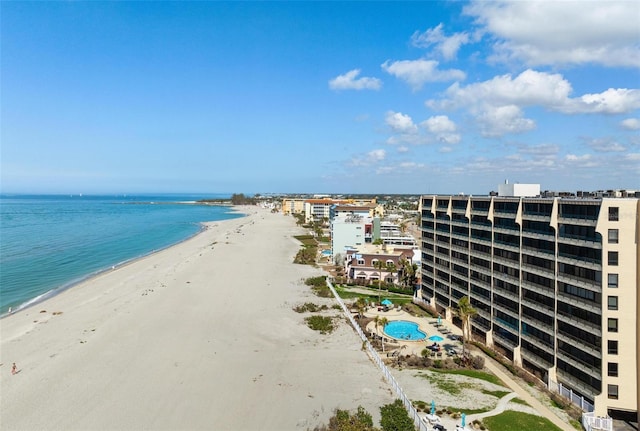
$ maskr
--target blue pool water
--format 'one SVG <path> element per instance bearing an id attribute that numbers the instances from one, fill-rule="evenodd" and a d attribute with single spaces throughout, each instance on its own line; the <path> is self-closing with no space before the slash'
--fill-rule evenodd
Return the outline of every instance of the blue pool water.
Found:
<path id="1" fill-rule="evenodd" d="M 324 256 L 331 256 L 331 250 L 324 250 L 320 253 Z"/>
<path id="2" fill-rule="evenodd" d="M 392 321 L 387 324 L 384 329 L 385 334 L 391 337 L 396 339 L 413 341 L 418 340 L 422 340 L 426 338 L 426 334 L 418 329 L 419 328 L 418 324 L 412 322 L 397 320 L 399 321 Z"/>

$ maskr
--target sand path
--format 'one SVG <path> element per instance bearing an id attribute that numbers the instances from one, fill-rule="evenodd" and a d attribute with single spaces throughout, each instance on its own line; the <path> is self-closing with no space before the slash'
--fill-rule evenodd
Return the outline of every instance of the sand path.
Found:
<path id="1" fill-rule="evenodd" d="M 317 424 L 326 423 L 335 408 L 354 409 L 361 404 L 379 420 L 378 407 L 393 400 L 389 387 L 367 357 L 356 334 L 344 323 L 335 334 L 322 335 L 304 326 L 304 314 L 293 313 L 292 306 L 307 301 L 321 303 L 300 280 L 320 274 L 320 270 L 291 263 L 300 244 L 291 236 L 301 232 L 289 218 L 251 207 L 246 218 L 212 223 L 208 230 L 190 240 L 94 278 L 36 306 L 0 320 L 0 428 L 4 430 L 268 430 L 311 429 Z M 10 373 L 11 363 L 16 362 L 20 371 L 15 377 Z"/>

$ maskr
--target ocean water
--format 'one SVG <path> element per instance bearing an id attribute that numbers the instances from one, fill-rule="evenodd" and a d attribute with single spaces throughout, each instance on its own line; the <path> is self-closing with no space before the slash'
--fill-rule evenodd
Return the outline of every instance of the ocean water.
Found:
<path id="1" fill-rule="evenodd" d="M 179 202 L 191 202 L 205 198 L 228 198 L 229 195 L 88 196 L 56 196 L 0 195 L 0 315 L 6 314 L 10 306 L 14 311 L 31 305 L 102 271 L 177 243 L 194 235 L 202 229 L 201 222 L 224 220 L 242 216 L 225 206 L 187 205 Z"/>

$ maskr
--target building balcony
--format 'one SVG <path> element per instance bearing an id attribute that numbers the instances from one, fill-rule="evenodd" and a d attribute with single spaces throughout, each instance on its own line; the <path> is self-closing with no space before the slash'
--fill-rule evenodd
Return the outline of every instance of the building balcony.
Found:
<path id="1" fill-rule="evenodd" d="M 557 259 L 559 263 L 563 263 L 573 265 L 579 267 L 591 269 L 598 271 L 602 269 L 602 263 L 600 259 L 600 261 L 592 260 L 583 260 L 576 257 L 569 256 L 558 253 Z"/>
<path id="2" fill-rule="evenodd" d="M 520 298 L 519 294 L 514 293 L 508 290 L 503 289 L 494 287 L 493 290 L 494 295 L 496 295 L 513 301 L 518 303 L 520 302 Z"/>
<path id="3" fill-rule="evenodd" d="M 520 253 L 520 246 L 518 245 L 514 245 L 514 244 L 496 240 L 493 245 L 494 249 L 498 249 L 510 251 L 517 253 Z"/>
<path id="4" fill-rule="evenodd" d="M 537 328 L 553 337 L 556 332 L 554 328 L 553 324 L 549 324 L 545 322 L 530 316 L 523 311 L 521 318 L 522 322 L 533 327 Z M 553 319 L 554 315 L 552 310 L 547 310 L 546 315 Z M 535 308 L 531 306 L 532 302 L 528 302 L 521 305 L 534 309 Z"/>
<path id="5" fill-rule="evenodd" d="M 583 246 L 591 248 L 602 249 L 602 242 L 597 240 L 597 238 L 590 238 L 578 236 L 566 236 L 568 235 L 561 236 L 559 235 L 557 239 L 558 243 L 560 243 L 579 246 Z"/>
<path id="6" fill-rule="evenodd" d="M 550 223 L 551 217 L 550 215 L 542 214 L 534 214 L 530 213 L 528 214 L 523 212 L 522 216 L 523 220 L 536 221 Z"/>
<path id="7" fill-rule="evenodd" d="M 602 327 L 598 325 L 588 322 L 584 320 L 573 317 L 564 313 L 557 313 L 556 318 L 558 320 L 580 329 L 584 330 L 597 336 L 602 336 Z M 577 338 L 570 337 L 575 340 L 581 341 Z"/>
<path id="8" fill-rule="evenodd" d="M 553 367 L 555 365 L 549 362 L 543 358 L 532 352 L 524 347 L 522 347 L 521 352 L 523 359 L 531 363 L 541 369 L 547 370 Z M 553 355 L 553 352 L 548 352 Z M 522 338 L 525 339 L 525 337 Z"/>
<path id="9" fill-rule="evenodd" d="M 513 284 L 517 286 L 520 286 L 520 279 L 517 277 L 504 273 L 499 272 L 497 271 L 493 271 L 493 277 L 509 283 Z"/>
<path id="10" fill-rule="evenodd" d="M 500 233 L 514 235 L 518 236 L 520 235 L 520 231 L 519 227 L 508 228 L 503 226 L 495 226 L 494 224 L 493 231 L 496 233 Z"/>
<path id="11" fill-rule="evenodd" d="M 468 221 L 455 220 L 451 220 L 450 223 L 450 224 L 454 226 L 465 227 L 469 227 L 470 225 Z"/>
<path id="12" fill-rule="evenodd" d="M 563 216 L 558 217 L 558 224 L 565 224 L 581 226 L 586 226 L 595 227 L 597 224 L 597 219 L 576 218 Z"/>
<path id="13" fill-rule="evenodd" d="M 492 273 L 491 269 L 486 267 L 475 264 L 470 264 L 470 266 L 469 266 L 471 270 L 474 270 L 489 277 L 491 277 Z"/>
<path id="14" fill-rule="evenodd" d="M 578 360 L 562 351 L 558 350 L 557 354 L 557 358 L 562 360 L 566 362 L 585 373 L 594 378 L 598 379 L 602 379 L 602 371 L 599 369 Z"/>
<path id="15" fill-rule="evenodd" d="M 526 230 L 522 229 L 522 236 L 524 237 L 543 240 L 553 242 L 555 242 L 556 239 L 554 234 L 549 234 L 549 233 Z"/>
<path id="16" fill-rule="evenodd" d="M 545 277 L 551 279 L 555 279 L 555 270 L 551 269 L 543 268 L 536 266 L 528 264 L 523 263 L 521 267 L 522 270 L 532 274 L 534 274 Z"/>
<path id="17" fill-rule="evenodd" d="M 512 268 L 520 270 L 520 262 L 504 258 L 505 257 L 498 256 L 494 254 L 492 257 L 493 258 L 493 262 L 496 263 Z"/>
<path id="18" fill-rule="evenodd" d="M 532 291 L 548 297 L 554 300 L 555 298 L 555 292 L 554 287 L 548 287 L 530 282 L 524 279 L 521 282 L 521 287 L 525 288 Z M 527 299 L 523 297 L 523 302 Z"/>
<path id="19" fill-rule="evenodd" d="M 471 214 L 474 215 L 480 215 L 487 216 L 489 215 L 489 211 L 488 210 L 480 209 L 476 209 L 472 208 L 471 210 Z"/>
<path id="20" fill-rule="evenodd" d="M 587 279 L 564 273 L 558 272 L 556 276 L 558 281 L 563 282 L 570 284 L 588 288 L 595 291 L 602 291 L 602 281 L 591 280 Z"/>
<path id="21" fill-rule="evenodd" d="M 472 327 L 475 328 L 481 332 L 486 334 L 486 333 L 490 331 L 491 329 L 490 325 L 485 323 L 482 319 L 472 319 L 471 322 Z M 486 319 L 486 322 L 491 322 L 490 321 L 490 319 Z M 481 315 L 480 311 L 478 311 L 478 315 Z"/>
<path id="22" fill-rule="evenodd" d="M 574 307 L 579 308 L 598 315 L 602 312 L 601 304 L 581 298 L 573 296 L 563 293 L 559 293 L 557 299 L 558 303 L 563 303 L 568 304 Z"/>
<path id="23" fill-rule="evenodd" d="M 521 335 L 521 340 L 525 340 L 529 343 L 546 352 L 554 356 L 554 350 L 552 346 L 548 343 L 546 343 L 532 335 L 522 332 Z M 539 359 L 544 360 L 543 357 Z M 531 353 L 536 356 L 532 351 Z"/>
<path id="24" fill-rule="evenodd" d="M 470 243 L 474 243 L 481 244 L 491 247 L 493 244 L 491 239 L 489 238 L 483 238 L 471 236 L 469 239 Z M 516 246 L 515 250 L 518 251 L 518 249 Z"/>
<path id="25" fill-rule="evenodd" d="M 473 223 L 473 222 L 468 226 L 472 229 L 475 229 L 485 231 L 492 232 L 493 227 L 491 223 L 483 224 L 485 223 Z"/>
<path id="26" fill-rule="evenodd" d="M 556 336 L 558 340 L 572 345 L 587 353 L 597 357 L 601 356 L 602 353 L 601 350 L 594 347 L 585 343 L 581 340 L 567 335 L 559 332 Z"/>
<path id="27" fill-rule="evenodd" d="M 602 389 L 599 388 L 597 389 L 589 385 L 570 374 L 559 368 L 557 368 L 557 372 L 558 382 L 562 384 L 566 388 L 568 388 L 592 401 L 595 397 L 601 393 Z M 601 380 L 602 376 L 598 379 Z"/>
<path id="28" fill-rule="evenodd" d="M 505 337 L 495 330 L 493 333 L 493 340 L 506 348 L 510 349 L 512 352 L 518 345 L 519 344 L 515 342 L 510 339 Z"/>
<path id="29" fill-rule="evenodd" d="M 504 305 L 494 302 L 493 303 L 493 307 L 498 310 L 512 317 L 517 320 L 520 320 L 519 313 L 516 311 L 511 310 L 511 309 Z"/>

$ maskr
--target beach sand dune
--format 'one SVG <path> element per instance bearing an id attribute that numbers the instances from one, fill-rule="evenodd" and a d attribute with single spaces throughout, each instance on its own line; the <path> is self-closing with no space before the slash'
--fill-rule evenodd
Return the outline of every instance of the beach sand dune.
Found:
<path id="1" fill-rule="evenodd" d="M 0 330 L 0 430 L 270 430 L 309 429 L 328 420 L 335 408 L 354 409 L 361 404 L 378 419 L 380 406 L 394 400 L 389 387 L 361 348 L 361 341 L 343 319 L 336 333 L 325 336 L 306 327 L 303 314 L 295 313 L 291 308 L 306 301 L 322 303 L 302 282 L 307 277 L 321 274 L 319 269 L 291 263 L 300 245 L 292 236 L 301 232 L 290 218 L 251 206 L 243 218 L 211 223 L 205 231 L 185 242 L 96 277 L 31 308 L 2 319 Z M 20 373 L 11 375 L 11 363 L 16 362 Z M 326 315 L 340 315 L 334 309 Z"/>

